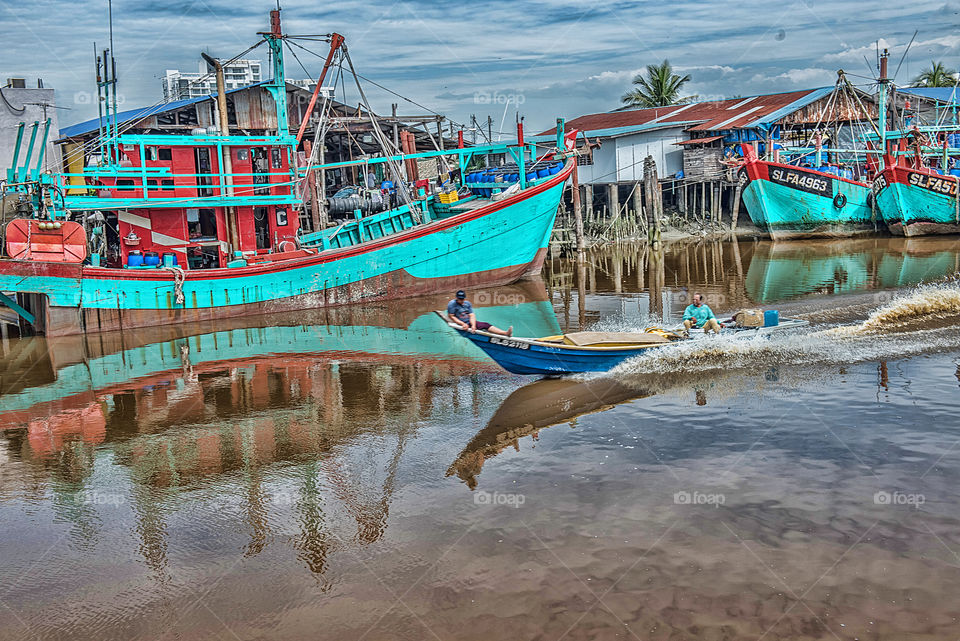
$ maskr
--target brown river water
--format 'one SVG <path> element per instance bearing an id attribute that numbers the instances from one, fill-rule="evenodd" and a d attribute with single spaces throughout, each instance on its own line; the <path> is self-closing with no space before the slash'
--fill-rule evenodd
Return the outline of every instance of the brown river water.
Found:
<path id="1" fill-rule="evenodd" d="M 823 242 L 701 241 L 668 246 L 661 254 L 631 245 L 592 251 L 584 267 L 560 257 L 547 262 L 542 279 L 468 292 L 481 318 L 531 336 L 586 329 L 628 330 L 677 322 L 693 291 L 701 291 L 719 317 L 749 306 L 811 320 L 811 327 L 757 342 L 722 337 L 651 351 L 605 374 L 547 379 L 507 374 L 432 315 L 449 297 L 79 338 L 8 340 L 0 361 L 0 639 L 384 639 L 896 640 L 960 638 L 960 291 L 960 239 L 886 239 Z"/>

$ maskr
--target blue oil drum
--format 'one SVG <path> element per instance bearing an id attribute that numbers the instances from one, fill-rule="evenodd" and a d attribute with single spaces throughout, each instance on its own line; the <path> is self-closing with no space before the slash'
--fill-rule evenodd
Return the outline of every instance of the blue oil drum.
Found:
<path id="1" fill-rule="evenodd" d="M 143 266 L 158 266 L 160 263 L 160 258 L 158 252 L 149 251 L 144 253 L 143 258 Z"/>
<path id="2" fill-rule="evenodd" d="M 779 325 L 779 314 L 778 310 L 764 310 L 764 327 L 774 327 Z"/>
<path id="3" fill-rule="evenodd" d="M 167 252 L 162 254 L 162 266 L 167 267 L 177 266 L 178 262 L 176 254 L 171 252 Z"/>
<path id="4" fill-rule="evenodd" d="M 536 174 L 538 178 L 542 178 L 546 177 L 550 175 L 549 168 L 542 168 L 544 169 L 539 169 L 536 173 Z"/>
<path id="5" fill-rule="evenodd" d="M 144 258 L 142 254 L 138 251 L 133 251 L 128 254 L 127 265 L 129 267 L 141 267 L 144 263 Z"/>

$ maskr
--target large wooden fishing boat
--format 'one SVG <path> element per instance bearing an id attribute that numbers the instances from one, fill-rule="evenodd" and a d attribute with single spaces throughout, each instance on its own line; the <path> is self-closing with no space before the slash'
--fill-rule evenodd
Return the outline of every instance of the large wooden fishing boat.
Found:
<path id="1" fill-rule="evenodd" d="M 507 284 L 540 271 L 564 186 L 573 168 L 568 136 L 559 125 L 556 148 L 543 150 L 524 142 L 520 128 L 516 144 L 463 147 L 428 152 L 399 154 L 384 141 L 385 155 L 327 164 L 298 161 L 303 126 L 295 137 L 289 131 L 283 63 L 283 35 L 278 11 L 272 11 L 270 31 L 261 34 L 271 53 L 274 79 L 261 85 L 276 112 L 276 131 L 256 136 L 231 134 L 224 89 L 217 94 L 216 127 L 195 129 L 190 135 L 124 133 L 115 111 L 116 83 L 107 51 L 98 62 L 98 88 L 105 92 L 100 103 L 114 109 L 99 119 L 102 132 L 95 148 L 82 149 L 81 170 L 47 175 L 27 163 L 8 171 L 6 202 L 24 214 L 7 226 L 6 258 L 0 259 L 0 302 L 16 312 L 38 332 L 53 335 L 134 328 L 406 297 L 477 286 Z M 297 213 L 310 171 L 343 169 L 349 165 L 391 179 L 397 190 L 386 210 L 366 215 L 357 210 L 329 227 L 304 234 Z M 445 185 L 412 180 L 417 160 L 437 158 L 450 168 Z M 503 165 L 470 171 L 481 158 L 504 158 Z M 324 73 L 342 40 L 335 33 Z M 104 252 L 104 238 L 112 235 L 117 251 Z"/>
<path id="2" fill-rule="evenodd" d="M 776 240 L 817 237 L 845 237 L 874 232 L 876 228 L 876 218 L 869 203 L 870 185 L 864 182 L 812 168 L 761 160 L 750 145 L 744 145 L 744 164 L 740 171 L 743 200 L 751 219 L 756 226 Z"/>
<path id="3" fill-rule="evenodd" d="M 883 169 L 873 184 L 874 195 L 884 221 L 892 234 L 902 236 L 915 236 L 939 234 L 960 234 L 960 170 L 937 169 L 925 165 L 922 153 L 919 149 L 912 158 L 903 152 L 886 155 Z M 942 151 L 943 155 L 960 153 L 958 134 L 943 134 L 943 141 L 934 152 Z M 906 132 L 919 138 L 922 132 Z M 948 164 L 944 158 L 943 166 Z"/>

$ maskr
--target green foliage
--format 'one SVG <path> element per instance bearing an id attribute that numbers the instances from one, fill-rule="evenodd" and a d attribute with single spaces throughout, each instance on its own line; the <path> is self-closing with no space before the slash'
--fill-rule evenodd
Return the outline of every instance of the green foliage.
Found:
<path id="1" fill-rule="evenodd" d="M 957 71 L 948 68 L 941 62 L 931 61 L 931 67 L 925 70 L 916 77 L 913 82 L 915 87 L 953 87 L 957 82 Z"/>
<path id="2" fill-rule="evenodd" d="M 681 97 L 680 93 L 684 84 L 692 79 L 689 75 L 681 75 L 674 73 L 668 60 L 664 60 L 663 63 L 647 65 L 645 74 L 638 74 L 631 83 L 636 86 L 621 97 L 622 103 L 628 106 L 645 108 L 681 104 L 694 100 L 696 96 Z"/>

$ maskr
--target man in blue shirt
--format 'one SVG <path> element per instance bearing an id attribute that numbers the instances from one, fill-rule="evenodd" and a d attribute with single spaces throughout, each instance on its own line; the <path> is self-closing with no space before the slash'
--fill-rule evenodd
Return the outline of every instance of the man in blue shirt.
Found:
<path id="1" fill-rule="evenodd" d="M 685 328 L 689 331 L 692 327 L 701 328 L 706 332 L 713 331 L 719 335 L 721 328 L 712 311 L 709 306 L 703 303 L 703 297 L 701 293 L 695 293 L 693 297 L 693 303 L 686 308 L 683 317 L 683 323 Z"/>
<path id="2" fill-rule="evenodd" d="M 466 300 L 466 295 L 463 290 L 459 290 L 456 294 L 456 298 L 448 303 L 447 308 L 448 320 L 462 329 L 474 333 L 477 329 L 491 333 L 506 336 L 512 336 L 513 327 L 511 325 L 506 331 L 494 326 L 489 323 L 477 321 L 471 303 Z"/>

